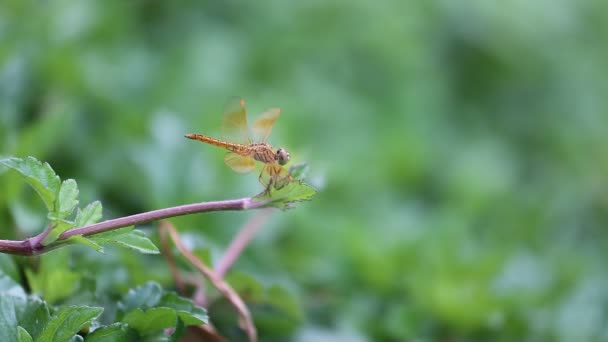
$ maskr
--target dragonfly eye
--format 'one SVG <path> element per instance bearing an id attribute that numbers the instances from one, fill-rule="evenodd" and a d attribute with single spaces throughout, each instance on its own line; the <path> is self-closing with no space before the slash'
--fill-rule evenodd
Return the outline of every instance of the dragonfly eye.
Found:
<path id="1" fill-rule="evenodd" d="M 276 153 L 276 158 L 279 164 L 281 165 L 285 165 L 290 159 L 290 154 L 285 149 L 281 148 L 279 148 Z"/>

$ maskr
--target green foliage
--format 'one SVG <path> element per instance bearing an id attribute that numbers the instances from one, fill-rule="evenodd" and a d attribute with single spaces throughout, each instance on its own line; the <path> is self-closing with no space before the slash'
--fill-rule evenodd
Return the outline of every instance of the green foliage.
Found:
<path id="1" fill-rule="evenodd" d="M 55 341 L 59 342 L 64 341 L 70 341 L 85 325 L 89 324 L 103 312 L 103 308 L 80 306 L 63 306 L 53 315 L 35 341 L 37 342 L 48 341 Z"/>
<path id="2" fill-rule="evenodd" d="M 606 34 L 608 27 L 608 2 L 602 0 L 475 2 L 438 1 L 259 2 L 163 1 L 7 1 L 0 4 L 0 156 L 33 156 L 49 162 L 61 176 L 78 180 L 81 210 L 91 199 L 101 199 L 106 216 L 118 217 L 184 203 L 244 197 L 262 191 L 256 175 L 237 175 L 224 166 L 222 150 L 186 142 L 182 135 L 192 132 L 221 137 L 220 117 L 224 102 L 234 94 L 245 98 L 252 115 L 275 105 L 283 110 L 268 142 L 291 151 L 293 164 L 305 160 L 312 165 L 305 182 L 323 192 L 291 211 L 273 213 L 233 268 L 263 283 L 282 284 L 295 298 L 305 319 L 295 321 L 293 332 L 277 337 L 273 326 L 259 323 L 261 341 L 603 341 L 607 335 L 608 274 L 604 262 L 608 257 L 608 199 L 608 128 Z M 169 269 L 161 256 L 136 253 L 108 243 L 102 255 L 87 247 L 70 246 L 66 269 L 96 282 L 96 294 L 81 304 L 106 309 L 99 319 L 104 327 L 115 322 L 116 301 L 128 290 L 154 279 L 167 290 L 176 286 Z M 12 171 L 0 175 L 0 239 L 22 239 L 42 231 L 61 182 L 41 202 Z M 248 222 L 248 212 L 185 216 L 171 220 L 190 247 L 210 251 L 211 260 L 218 261 L 239 227 Z M 0 279 L 12 292 L 28 282 L 22 268 L 40 273 L 51 264 L 22 258 Z M 240 331 L 233 310 L 226 304 L 225 315 L 209 310 L 210 319 L 225 332 Z M 80 293 L 76 292 L 51 304 L 59 305 Z"/>
<path id="3" fill-rule="evenodd" d="M 28 157 L 24 159 L 12 157 L 9 158 L 1 159 L 0 164 L 19 172 L 24 178 L 40 196 L 50 213 L 54 213 L 56 209 L 56 199 L 61 187 L 61 183 L 60 179 L 48 163 L 43 163 L 32 157 Z"/>
<path id="4" fill-rule="evenodd" d="M 77 208 L 76 216 L 73 221 L 68 220 L 79 202 L 78 198 L 79 190 L 76 181 L 72 179 L 67 179 L 60 184 L 60 180 L 48 163 L 43 163 L 30 156 L 24 159 L 11 157 L 0 160 L 0 163 L 20 173 L 41 197 L 49 210 L 48 217 L 51 223 L 51 228 L 42 242 L 43 246 L 58 247 L 67 243 L 83 244 L 93 248 L 100 252 L 103 252 L 102 244 L 111 243 L 146 254 L 159 254 L 158 248 L 139 230 L 134 230 L 130 227 L 107 232 L 93 237 L 74 236 L 64 241 L 57 241 L 61 234 L 72 228 L 77 228 L 93 224 L 100 220 L 102 216 L 102 204 L 98 201 L 92 202 L 83 209 Z M 62 274 L 56 274 L 57 277 L 62 277 Z"/>
<path id="5" fill-rule="evenodd" d="M 99 246 L 110 243 L 146 254 L 158 254 L 159 252 L 158 248 L 148 239 L 142 231 L 134 230 L 133 227 L 124 227 L 126 228 L 117 229 L 94 235 L 86 238 L 88 241 L 94 243 L 93 248 L 101 252 L 104 250 Z"/>
<path id="6" fill-rule="evenodd" d="M 204 309 L 193 304 L 190 300 L 180 297 L 174 293 L 162 290 L 158 283 L 149 282 L 141 286 L 130 291 L 121 301 L 120 308 L 121 321 L 138 332 L 141 336 L 157 333 L 162 330 L 171 327 L 175 327 L 180 322 L 186 325 L 195 325 L 207 323 L 208 319 L 206 312 Z"/>
<path id="7" fill-rule="evenodd" d="M 195 305 L 189 300 L 171 292 L 163 291 L 158 284 L 148 283 L 132 290 L 124 297 L 120 310 L 120 321 L 104 325 L 97 322 L 104 308 L 81 305 L 63 305 L 56 307 L 51 307 L 45 302 L 34 296 L 28 296 L 22 291 L 11 290 L 5 283 L 0 283 L 3 287 L 0 297 L 0 327 L 0 339 L 8 341 L 70 341 L 76 338 L 76 334 L 83 334 L 86 341 L 120 341 L 138 339 L 144 337 L 157 338 L 164 335 L 162 328 L 175 328 L 206 323 L 208 318 L 204 309 Z"/>

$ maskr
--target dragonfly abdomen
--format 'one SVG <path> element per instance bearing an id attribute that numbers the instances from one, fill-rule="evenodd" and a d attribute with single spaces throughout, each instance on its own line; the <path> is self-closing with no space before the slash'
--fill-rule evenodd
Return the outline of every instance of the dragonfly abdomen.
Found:
<path id="1" fill-rule="evenodd" d="M 240 144 L 224 141 L 207 136 L 199 134 L 188 134 L 184 136 L 190 139 L 199 141 L 219 147 L 241 154 L 246 154 L 250 152 L 247 146 Z"/>

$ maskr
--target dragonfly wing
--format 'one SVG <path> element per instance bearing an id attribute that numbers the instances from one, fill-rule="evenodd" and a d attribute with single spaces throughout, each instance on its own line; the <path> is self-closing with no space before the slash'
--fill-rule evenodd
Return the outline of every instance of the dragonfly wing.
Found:
<path id="1" fill-rule="evenodd" d="M 274 124 L 277 119 L 280 115 L 280 108 L 271 108 L 265 112 L 260 115 L 252 125 L 252 136 L 255 142 L 266 142 L 272 130 Z"/>
<path id="2" fill-rule="evenodd" d="M 229 167 L 236 172 L 241 173 L 247 173 L 253 170 L 255 167 L 254 159 L 247 156 L 243 156 L 233 152 L 230 152 L 225 155 L 224 160 Z"/>
<path id="3" fill-rule="evenodd" d="M 228 101 L 224 109 L 222 127 L 222 138 L 230 142 L 244 144 L 249 143 L 249 134 L 247 121 L 246 106 L 245 102 L 242 98 L 234 97 Z"/>

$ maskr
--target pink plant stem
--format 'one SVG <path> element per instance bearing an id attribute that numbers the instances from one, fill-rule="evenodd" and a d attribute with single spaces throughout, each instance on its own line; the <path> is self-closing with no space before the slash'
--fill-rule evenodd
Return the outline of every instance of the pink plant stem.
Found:
<path id="1" fill-rule="evenodd" d="M 162 219 L 190 214 L 215 211 L 242 210 L 261 208 L 269 203 L 265 201 L 255 201 L 250 198 L 244 198 L 232 200 L 205 202 L 183 205 L 146 212 L 129 216 L 104 221 L 87 226 L 69 230 L 65 232 L 59 237 L 58 242 L 77 235 L 88 236 L 116 229 L 145 223 Z M 20 241 L 10 240 L 0 240 L 0 252 L 5 253 L 23 255 L 34 255 L 46 252 L 54 248 L 48 248 L 41 243 L 48 234 L 48 229 L 41 233 L 28 239 Z"/>

